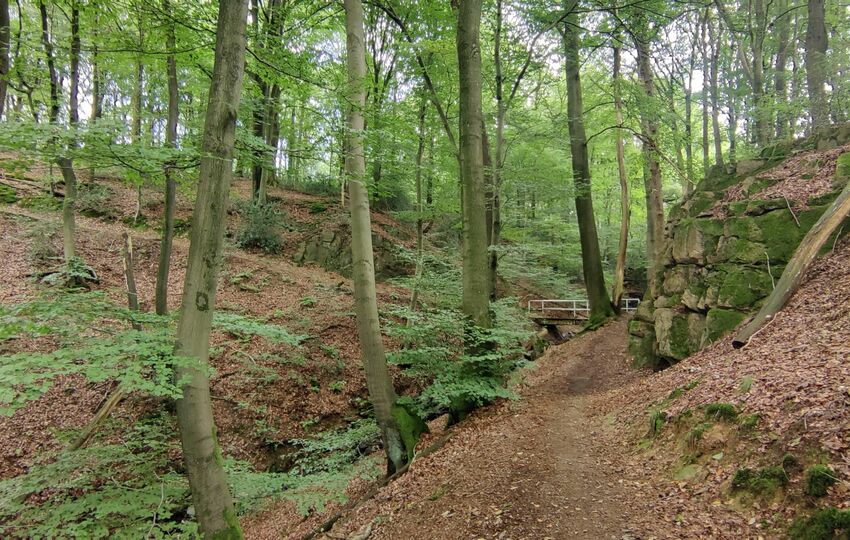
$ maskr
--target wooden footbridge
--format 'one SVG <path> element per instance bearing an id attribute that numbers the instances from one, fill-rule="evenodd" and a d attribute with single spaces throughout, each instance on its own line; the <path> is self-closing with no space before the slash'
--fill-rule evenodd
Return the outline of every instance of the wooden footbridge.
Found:
<path id="1" fill-rule="evenodd" d="M 583 324 L 588 320 L 590 312 L 589 302 L 585 299 L 541 299 L 528 301 L 527 307 L 528 315 L 535 323 L 545 327 L 551 327 L 559 325 L 578 325 Z M 641 298 L 622 298 L 620 308 L 621 312 L 635 312 L 640 302 Z"/>

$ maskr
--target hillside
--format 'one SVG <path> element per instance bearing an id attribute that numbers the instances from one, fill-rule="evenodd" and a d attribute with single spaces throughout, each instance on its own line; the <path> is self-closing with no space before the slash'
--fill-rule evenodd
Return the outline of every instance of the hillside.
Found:
<path id="1" fill-rule="evenodd" d="M 805 284 L 781 314 L 744 349 L 733 350 L 728 337 L 660 373 L 633 370 L 627 351 L 624 320 L 551 348 L 523 378 L 520 403 L 506 402 L 476 413 L 470 421 L 454 428 L 446 446 L 414 463 L 410 473 L 339 519 L 326 538 L 446 538 L 785 538 L 794 520 L 812 515 L 816 508 L 833 507 L 850 511 L 850 413 L 850 241 L 844 240 L 808 273 Z M 320 522 L 310 521 L 292 530 L 275 508 L 250 520 L 245 529 L 254 538 L 299 538 Z M 813 466 L 827 464 L 835 481 L 819 497 L 805 493 Z M 822 521 L 821 533 L 797 529 L 794 538 L 830 538 Z"/>

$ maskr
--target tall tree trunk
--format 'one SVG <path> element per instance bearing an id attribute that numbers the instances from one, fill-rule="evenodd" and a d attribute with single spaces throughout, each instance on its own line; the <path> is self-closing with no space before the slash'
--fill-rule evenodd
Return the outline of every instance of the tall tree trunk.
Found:
<path id="1" fill-rule="evenodd" d="M 168 311 L 168 283 L 174 226 L 174 217 L 176 201 L 176 183 L 172 174 L 173 163 L 169 162 L 164 165 L 165 187 L 165 200 L 162 233 L 156 282 L 155 305 L 157 315 L 165 315 Z M 175 55 L 176 43 L 174 23 L 171 19 L 171 11 L 170 0 L 163 0 L 163 10 L 168 19 L 166 31 L 168 104 L 167 108 L 166 144 L 169 148 L 176 149 L 179 114 L 179 104 L 177 71 Z"/>
<path id="2" fill-rule="evenodd" d="M 7 97 L 7 89 L 10 64 L 10 53 L 11 37 L 9 9 L 8 0 L 0 0 L 0 118 L 4 114 Z"/>
<path id="3" fill-rule="evenodd" d="M 197 358 L 205 366 L 209 356 L 209 339 L 213 315 L 219 270 L 223 256 L 222 246 L 226 223 L 225 216 L 232 173 L 236 123 L 245 61 L 247 6 L 246 0 L 220 0 L 219 6 L 214 65 L 205 120 L 200 165 L 198 192 L 193 213 L 189 252 L 175 350 L 176 356 Z M 234 509 L 218 445 L 212 411 L 208 376 L 205 369 L 183 366 L 176 370 L 176 379 L 189 381 L 183 388 L 183 397 L 177 401 L 177 414 L 184 458 L 196 514 L 202 535 L 206 538 L 241 538 L 242 534 Z"/>
<path id="4" fill-rule="evenodd" d="M 644 110 L 641 114 L 641 121 L 642 141 L 646 163 L 645 186 L 647 213 L 647 274 L 651 284 L 658 256 L 663 244 L 664 215 L 662 193 L 662 183 L 660 165 L 657 154 L 657 125 L 652 113 Z M 651 100 L 654 96 L 654 83 L 650 55 L 650 43 L 644 40 L 643 36 L 635 36 L 635 44 L 637 51 L 639 76 L 642 84 L 644 94 Z M 645 18 L 642 25 L 646 25 Z"/>
<path id="5" fill-rule="evenodd" d="M 722 152 L 722 139 L 719 121 L 719 95 L 718 74 L 719 66 L 720 42 L 721 36 L 715 34 L 713 23 L 709 20 L 708 25 L 709 37 L 711 45 L 710 84 L 712 131 L 714 143 L 714 155 L 715 165 L 721 168 L 724 166 L 724 162 Z M 722 29 L 718 23 L 718 34 L 722 34 Z"/>
<path id="6" fill-rule="evenodd" d="M 507 105 L 504 93 L 504 77 L 502 61 L 503 0 L 497 0 L 496 11 L 496 27 L 494 39 L 494 52 L 496 112 L 495 143 L 495 158 L 492 164 L 492 210 L 488 226 L 490 231 L 489 261 L 490 277 L 492 284 L 491 299 L 496 300 L 495 287 L 498 274 L 498 252 L 495 248 L 500 243 L 501 231 L 501 193 L 502 173 L 505 151 L 505 137 L 504 132 L 507 113 Z"/>
<path id="7" fill-rule="evenodd" d="M 616 153 L 618 168 L 618 175 L 620 187 L 620 226 L 618 248 L 612 291 L 612 304 L 615 310 L 619 311 L 620 305 L 624 290 L 624 280 L 630 222 L 630 197 L 628 180 L 625 162 L 622 132 L 618 129 L 616 133 Z M 613 81 L 614 103 L 617 125 L 623 125 L 621 87 L 621 49 L 618 43 L 613 49 Z M 689 151 L 689 162 L 691 162 Z"/>
<path id="8" fill-rule="evenodd" d="M 136 57 L 135 82 L 131 99 L 131 144 L 142 145 L 141 137 L 142 121 L 142 107 L 144 76 L 144 66 L 142 54 L 142 50 L 144 46 L 144 24 L 142 7 L 139 5 L 138 16 L 138 50 Z M 145 176 L 141 176 L 137 185 L 137 194 L 136 207 L 133 220 L 135 224 L 141 215 L 142 205 L 142 189 Z"/>
<path id="9" fill-rule="evenodd" d="M 463 311 L 476 326 L 489 329 L 491 323 L 489 308 L 487 229 L 485 213 L 485 197 L 482 130 L 482 101 L 481 49 L 479 39 L 481 12 L 481 0 L 465 0 L 459 5 L 457 25 L 457 45 L 460 92 L 459 108 L 460 114 L 459 125 L 463 223 L 463 269 L 462 273 L 463 291 Z"/>
<path id="10" fill-rule="evenodd" d="M 702 112 L 702 145 L 703 171 L 703 177 L 707 177 L 710 165 L 709 156 L 709 99 L 708 101 L 710 82 L 710 62 L 709 45 L 707 39 L 707 28 L 709 23 L 710 11 L 706 9 L 701 22 L 701 49 L 703 60 L 702 65 L 703 85 L 701 98 Z"/>
<path id="11" fill-rule="evenodd" d="M 69 264 L 75 257 L 75 202 L 77 194 L 77 185 L 72 159 L 66 156 L 64 152 L 59 152 L 56 161 L 62 173 L 65 184 L 65 196 L 63 202 L 63 252 L 65 264 Z M 48 70 L 50 98 L 49 119 L 51 124 L 58 125 L 58 120 L 60 107 L 59 100 L 60 83 L 55 65 L 54 51 L 50 36 L 49 22 L 46 4 L 41 0 L 39 6 L 42 30 L 42 42 L 45 49 Z M 72 128 L 75 128 L 78 120 L 78 106 L 79 56 L 80 47 L 79 34 L 79 11 L 75 2 L 72 8 L 72 33 L 70 53 L 71 72 L 71 88 L 69 105 Z M 55 145 L 57 141 L 53 139 L 50 144 Z"/>
<path id="12" fill-rule="evenodd" d="M 807 4 L 808 8 L 808 22 L 805 45 L 806 53 L 805 63 L 809 100 L 809 109 L 812 132 L 830 123 L 829 114 L 829 106 L 824 86 L 827 79 L 826 74 L 826 53 L 828 45 L 828 39 L 825 22 L 824 0 L 809 0 Z"/>
<path id="13" fill-rule="evenodd" d="M 388 476 L 399 470 L 409 461 L 409 455 L 393 412 L 397 398 L 387 366 L 383 343 L 381 338 L 376 296 L 369 201 L 365 184 L 365 159 L 363 142 L 366 71 L 362 0 L 344 0 L 346 19 L 348 85 L 349 89 L 348 138 L 345 166 L 350 198 L 352 241 L 352 262 L 358 335 L 370 398 L 382 433 L 382 438 L 387 456 Z"/>
<path id="14" fill-rule="evenodd" d="M 775 130 L 776 138 L 781 140 L 788 137 L 788 114 L 786 64 L 787 64 L 790 30 L 788 16 L 788 0 L 778 0 L 777 8 L 781 16 L 776 20 L 777 34 L 777 50 L 774 67 L 774 89 L 776 101 L 776 115 Z"/>
<path id="15" fill-rule="evenodd" d="M 799 62 L 796 54 L 791 54 L 792 69 L 791 74 L 791 100 L 792 106 L 789 115 L 789 125 L 790 135 L 792 138 L 797 135 L 798 109 L 796 105 L 799 100 L 800 93 Z M 798 13 L 795 10 L 793 27 L 792 42 L 796 51 L 799 40 L 800 25 Z"/>
<path id="16" fill-rule="evenodd" d="M 579 19 L 575 9 L 577 2 L 568 2 L 567 9 L 571 12 L 566 18 L 564 41 L 568 115 L 572 169 L 575 193 L 575 199 L 581 247 L 584 281 L 590 309 L 589 318 L 589 325 L 598 324 L 614 314 L 605 284 L 598 238 L 593 208 L 591 178 L 583 116 L 582 92 L 580 76 L 579 37 Z"/>
<path id="17" fill-rule="evenodd" d="M 418 142 L 415 160 L 415 180 L 416 202 L 417 217 L 416 221 L 417 241 L 417 260 L 415 281 L 410 304 L 411 309 L 417 309 L 419 291 L 419 287 L 422 276 L 424 260 L 423 261 L 424 249 L 424 210 L 423 175 L 423 159 L 425 148 L 425 137 L 426 139 L 425 124 L 428 100 L 423 95 L 418 112 L 418 130 L 417 128 Z"/>
<path id="18" fill-rule="evenodd" d="M 491 156 L 489 140 L 487 129 L 482 120 L 482 148 L 483 152 L 482 159 L 484 170 L 485 196 L 485 219 L 487 234 L 488 258 L 488 292 L 490 300 L 496 300 L 497 294 L 497 270 L 496 266 L 492 264 L 494 252 L 491 250 L 495 245 L 494 229 L 493 226 L 495 222 L 494 216 L 495 208 L 495 189 L 492 172 L 493 170 L 493 161 Z"/>
<path id="19" fill-rule="evenodd" d="M 764 0 L 752 0 L 752 7 L 751 22 L 750 39 L 752 58 L 751 66 L 752 76 L 752 89 L 755 107 L 754 111 L 756 143 L 760 146 L 766 146 L 770 139 L 770 119 L 771 109 L 768 97 L 765 93 L 764 74 L 764 46 L 767 14 Z"/>

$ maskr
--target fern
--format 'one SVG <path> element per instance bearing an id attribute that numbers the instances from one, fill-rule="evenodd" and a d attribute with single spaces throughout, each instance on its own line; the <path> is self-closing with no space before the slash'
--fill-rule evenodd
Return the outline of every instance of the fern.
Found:
<path id="1" fill-rule="evenodd" d="M 246 339 L 252 336 L 258 336 L 274 344 L 287 344 L 295 347 L 305 340 L 306 336 L 293 335 L 284 327 L 230 312 L 215 312 L 213 321 L 214 326 L 239 338 Z"/>

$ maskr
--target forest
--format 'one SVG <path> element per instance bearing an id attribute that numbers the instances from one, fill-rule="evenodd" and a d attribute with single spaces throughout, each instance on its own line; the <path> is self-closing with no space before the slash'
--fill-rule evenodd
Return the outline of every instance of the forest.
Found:
<path id="1" fill-rule="evenodd" d="M 0 536 L 11 538 L 588 538 L 845 538 L 850 532 L 850 37 L 850 6 L 838 0 L 449 0 L 150 0 L 0 0 Z"/>

